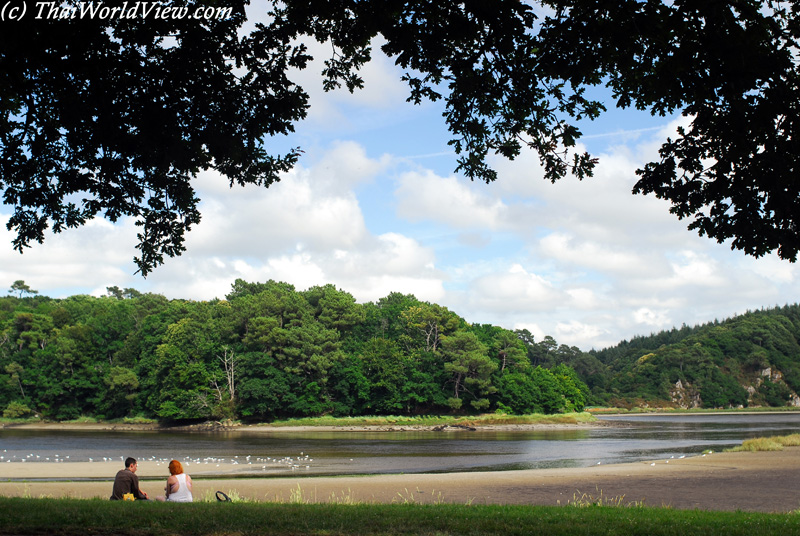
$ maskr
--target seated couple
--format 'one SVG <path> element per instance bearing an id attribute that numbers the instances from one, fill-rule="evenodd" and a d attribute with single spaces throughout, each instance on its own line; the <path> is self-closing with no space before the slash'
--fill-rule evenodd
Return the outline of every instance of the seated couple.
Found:
<path id="1" fill-rule="evenodd" d="M 192 481 L 190 476 L 184 473 L 181 463 L 173 459 L 169 464 L 170 475 L 167 480 L 165 489 L 166 495 L 157 497 L 156 500 L 178 502 L 192 502 Z M 138 476 L 135 474 L 138 468 L 138 462 L 130 457 L 125 460 L 125 469 L 119 471 L 115 478 L 111 500 L 123 500 L 126 494 L 137 500 L 149 500 L 148 494 L 140 490 Z"/>

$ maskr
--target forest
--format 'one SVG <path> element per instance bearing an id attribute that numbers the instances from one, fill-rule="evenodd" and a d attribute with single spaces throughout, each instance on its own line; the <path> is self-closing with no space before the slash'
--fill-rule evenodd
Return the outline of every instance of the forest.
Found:
<path id="1" fill-rule="evenodd" d="M 800 304 L 751 311 L 723 320 L 718 320 L 694 327 L 683 326 L 645 336 L 636 337 L 600 351 L 582 352 L 574 348 L 549 353 L 550 363 L 570 364 L 593 391 L 588 403 L 620 407 L 643 406 L 657 407 L 714 408 L 800 405 L 797 394 L 800 390 Z"/>
<path id="2" fill-rule="evenodd" d="M 581 411 L 590 392 L 571 367 L 563 364 L 547 368 L 530 363 L 528 347 L 534 340 L 495 326 L 472 325 L 444 307 L 395 292 L 373 303 L 357 304 L 352 295 L 329 284 L 300 291 L 282 282 L 250 283 L 237 279 L 224 300 L 188 301 L 111 286 L 104 297 L 79 295 L 57 300 L 40 295 L 18 280 L 0 301 L 0 407 L 5 418 L 37 417 L 54 420 L 68 420 L 86 416 L 102 419 L 144 417 L 166 422 L 214 419 L 237 419 L 259 421 L 308 416 L 462 414 L 497 411 L 520 414 Z"/>
<path id="3" fill-rule="evenodd" d="M 141 417 L 167 422 L 216 419 L 259 421 L 314 416 L 465 414 L 495 412 L 517 414 L 580 411 L 587 406 L 717 408 L 800 405 L 800 304 L 764 309 L 693 327 L 686 326 L 630 339 L 607 349 L 586 351 L 559 343 L 547 335 L 537 342 L 528 330 L 513 331 L 488 324 L 471 324 L 447 308 L 396 292 L 374 302 L 358 304 L 352 295 L 329 284 L 300 291 L 282 282 L 250 283 L 237 278 L 225 299 L 190 301 L 110 286 L 103 297 L 79 295 L 57 300 L 39 294 L 19 280 L 13 284 L 8 296 L 0 297 L 0 407 L 4 417 L 67 420 L 83 417 L 110 419 Z"/>

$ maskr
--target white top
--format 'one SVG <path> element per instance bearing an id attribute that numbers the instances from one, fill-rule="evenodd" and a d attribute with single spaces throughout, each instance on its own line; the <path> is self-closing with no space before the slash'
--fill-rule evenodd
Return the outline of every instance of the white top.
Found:
<path id="1" fill-rule="evenodd" d="M 178 481 L 179 489 L 175 492 L 171 492 L 167 498 L 168 501 L 175 502 L 192 502 L 193 498 L 192 494 L 187 485 L 185 472 L 180 474 L 174 475 Z"/>

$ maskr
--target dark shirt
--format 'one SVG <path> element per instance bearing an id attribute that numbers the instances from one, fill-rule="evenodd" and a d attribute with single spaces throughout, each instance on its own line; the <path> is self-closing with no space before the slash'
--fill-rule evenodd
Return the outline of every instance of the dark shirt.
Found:
<path id="1" fill-rule="evenodd" d="M 131 492 L 136 500 L 145 500 L 148 498 L 140 491 L 138 478 L 133 472 L 126 468 L 117 472 L 114 482 L 111 500 L 123 500 L 123 495 Z"/>

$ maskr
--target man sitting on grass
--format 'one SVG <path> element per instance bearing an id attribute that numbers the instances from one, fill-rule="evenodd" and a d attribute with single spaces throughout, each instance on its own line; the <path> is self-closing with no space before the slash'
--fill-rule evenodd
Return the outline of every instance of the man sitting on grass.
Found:
<path id="1" fill-rule="evenodd" d="M 139 500 L 148 500 L 147 494 L 139 489 L 139 480 L 135 473 L 138 467 L 137 460 L 129 456 L 125 461 L 125 469 L 119 471 L 115 477 L 112 494 L 110 500 L 123 500 L 126 494 L 131 494 L 134 499 Z"/>

